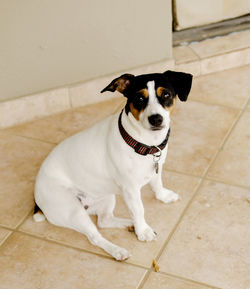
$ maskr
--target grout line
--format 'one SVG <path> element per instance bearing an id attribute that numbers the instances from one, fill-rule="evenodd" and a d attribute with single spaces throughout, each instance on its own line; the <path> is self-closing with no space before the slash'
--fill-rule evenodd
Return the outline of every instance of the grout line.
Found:
<path id="1" fill-rule="evenodd" d="M 54 244 L 65 247 L 66 248 L 73 249 L 79 251 L 96 255 L 100 257 L 107 258 L 105 259 L 115 260 L 110 256 L 106 255 L 102 255 L 101 253 L 90 251 L 86 249 L 78 247 L 75 247 L 70 245 L 66 243 L 60 242 L 56 240 L 52 239 L 49 239 L 45 237 L 33 234 L 28 232 L 22 231 L 16 231 L 16 232 L 33 238 L 36 239 Z"/>
<path id="2" fill-rule="evenodd" d="M 28 213 L 24 215 L 24 216 L 14 228 L 3 224 L 0 224 L 0 227 L 14 232 L 18 230 L 19 228 L 26 220 L 32 213 L 33 212 L 33 208 L 29 210 Z"/>
<path id="3" fill-rule="evenodd" d="M 23 126 L 31 123 L 34 122 L 40 121 L 48 118 L 57 116 L 61 114 L 72 112 L 77 109 L 79 109 L 83 107 L 84 106 L 80 106 L 75 108 L 71 108 L 69 107 L 68 109 L 56 112 L 51 114 L 40 116 L 38 116 L 34 118 L 27 120 L 24 122 L 20 122 L 9 126 L 1 127 L 0 128 L 0 132 L 5 132 L 3 131 L 11 129 L 15 128 L 18 128 L 19 126 Z M 86 104 L 85 106 L 89 105 L 90 104 Z M 21 96 L 20 98 L 16 98 L 18 99 L 22 98 Z M 93 102 L 92 104 L 94 104 Z"/>
<path id="4" fill-rule="evenodd" d="M 139 284 L 138 283 L 138 287 L 135 289 L 142 289 L 147 281 L 152 271 L 152 268 L 150 268 L 150 270 L 149 268 Z"/>
<path id="5" fill-rule="evenodd" d="M 200 182 L 194 191 L 193 195 L 182 212 L 182 213 L 179 218 L 174 227 L 171 231 L 169 235 L 163 245 L 160 249 L 158 253 L 154 259 L 157 261 L 158 261 L 162 253 L 165 249 L 169 242 L 172 236 L 176 230 L 178 226 L 186 212 L 189 206 L 192 202 L 200 188 L 203 181 L 201 178 Z M 138 289 L 141 289 L 144 285 L 148 279 L 151 272 L 153 271 L 152 269 L 152 267 L 144 277 L 139 286 Z"/>
<path id="6" fill-rule="evenodd" d="M 247 111 L 248 107 L 248 106 L 250 103 L 250 98 L 249 98 L 244 107 L 240 112 L 240 113 L 237 120 L 236 121 L 232 127 L 230 132 L 229 133 L 226 137 L 224 142 L 221 148 L 222 149 L 224 149 L 224 147 L 226 143 L 231 135 L 234 129 L 238 123 L 241 118 L 242 118 L 243 114 Z"/>
<path id="7" fill-rule="evenodd" d="M 19 232 L 18 230 L 21 225 L 25 222 L 29 215 L 33 212 L 33 207 L 32 210 L 31 210 L 26 214 L 25 215 L 21 220 L 15 227 L 16 228 L 10 228 L 6 226 L 2 225 L 0 225 L 1 228 L 4 228 L 10 231 L 12 232 L 5 238 L 3 242 L 0 243 L 0 247 L 6 242 L 13 233 L 18 232 Z"/>
<path id="8" fill-rule="evenodd" d="M 243 52 L 249 49 L 249 46 L 246 47 L 238 48 L 230 50 L 231 51 L 226 51 L 217 53 L 210 55 L 203 56 L 199 55 L 201 61 L 204 60 L 211 59 L 217 57 L 222 57 L 226 55 L 232 54 L 236 52 L 240 52 L 244 51 Z M 231 69 L 239 67 L 242 67 L 240 66 L 234 66 L 232 67 L 224 70 L 226 70 Z M 217 70 L 219 71 L 215 70 L 217 71 L 213 71 L 210 73 L 214 73 L 220 71 L 223 71 L 221 70 Z M 201 75 L 205 75 L 209 73 L 203 73 L 205 74 L 201 74 Z M 243 65 L 247 65 L 250 63 L 247 63 Z"/>
<path id="9" fill-rule="evenodd" d="M 241 110 L 239 112 L 236 118 L 232 124 L 231 127 L 226 134 L 222 141 L 222 142 L 219 147 L 213 159 L 210 163 L 203 176 L 203 179 L 207 178 L 208 172 L 210 169 L 214 164 L 217 159 L 219 154 L 223 149 L 228 140 L 232 134 L 235 128 L 239 122 L 242 116 L 246 110 L 248 105 L 249 102 L 250 104 L 250 98 L 246 103 L 244 108 Z"/>
<path id="10" fill-rule="evenodd" d="M 15 133 L 1 131 L 3 132 L 1 133 L 12 136 L 19 137 L 27 139 L 34 141 L 36 141 L 41 142 L 46 144 L 57 145 L 57 143 L 47 141 L 37 138 L 23 135 Z"/>
<path id="11" fill-rule="evenodd" d="M 111 255 L 105 255 L 101 253 L 97 252 L 91 251 L 90 250 L 78 247 L 75 247 L 66 243 L 60 242 L 56 240 L 52 239 L 48 239 L 48 238 L 33 234 L 28 232 L 22 231 L 13 230 L 13 232 L 14 232 L 25 235 L 32 238 L 47 242 L 53 244 L 61 246 L 66 248 L 71 249 L 85 253 L 97 256 L 101 258 L 105 258 L 105 259 L 117 262 Z M 130 265 L 134 267 L 139 268 L 146 270 L 149 270 L 149 268 L 145 266 L 138 264 L 131 263 L 124 261 L 123 264 Z"/>
<path id="12" fill-rule="evenodd" d="M 16 230 L 3 224 L 0 224 L 0 228 L 1 228 L 13 231 Z"/>
<path id="13" fill-rule="evenodd" d="M 0 244 L 1 247 L 5 241 L 14 233 L 17 233 L 25 235 L 35 239 L 39 239 L 39 240 L 58 245 L 66 248 L 71 249 L 103 258 L 114 261 L 114 260 L 111 256 L 107 255 L 102 255 L 101 253 L 90 251 L 86 249 L 81 248 L 72 246 L 68 244 L 51 239 L 48 239 L 38 235 L 34 235 L 31 233 L 23 231 L 19 231 L 20 226 L 23 224 L 30 215 L 32 213 L 33 209 L 23 218 L 23 219 L 18 226 L 14 229 L 9 228 L 3 225 L 0 225 L 0 227 L 8 229 L 10 231 L 8 235 L 6 237 Z M 134 266 L 132 267 L 140 268 L 146 270 L 145 274 L 142 281 L 141 282 L 136 289 L 140 289 L 144 286 L 150 275 L 154 271 L 152 267 L 149 268 L 141 265 L 132 263 L 124 262 L 124 264 Z M 209 287 L 215 289 L 220 289 L 220 288 L 208 285 L 204 283 L 186 278 L 181 276 L 176 275 L 163 272 L 160 271 L 160 275 L 161 274 L 172 277 L 179 280 L 187 281 L 192 283 L 201 285 Z"/>
<path id="14" fill-rule="evenodd" d="M 73 103 L 71 94 L 69 85 L 67 88 L 69 101 L 70 109 L 73 109 Z"/>
<path id="15" fill-rule="evenodd" d="M 10 234 L 11 236 L 13 232 L 11 231 L 9 232 L 8 232 L 6 236 L 0 241 L 0 249 L 1 247 L 10 236 Z"/>
<path id="16" fill-rule="evenodd" d="M 58 241 L 54 239 L 51 239 L 41 236 L 31 233 L 20 230 L 19 230 L 22 225 L 30 216 L 33 212 L 33 207 L 32 210 L 30 210 L 19 224 L 14 229 L 8 228 L 6 227 L 6 229 L 10 230 L 13 233 L 18 233 L 26 235 L 33 238 L 41 240 L 47 242 L 51 243 L 68 248 L 76 250 L 94 255 L 98 256 L 99 257 L 103 257 L 103 258 L 115 261 L 113 257 L 112 256 L 107 254 L 107 255 L 97 252 L 96 252 L 86 249 L 68 244 L 61 241 Z M 142 265 L 128 262 L 124 262 L 124 264 L 131 265 L 145 270 L 149 270 L 151 268 Z M 5 227 L 1 225 L 0 226 L 1 227 L 5 228 Z M 0 247 L 2 245 L 1 243 Z M 9 237 L 11 234 L 8 236 Z"/>
<path id="17" fill-rule="evenodd" d="M 221 142 L 217 150 L 211 160 L 209 164 L 205 170 L 202 176 L 202 179 L 206 179 L 208 174 L 208 172 L 213 165 L 217 159 L 219 154 L 222 150 L 223 147 L 225 143 L 228 139 L 238 122 L 242 115 L 244 111 L 245 110 L 240 110 L 242 111 L 239 111 L 237 116 L 234 121 L 233 121 L 231 126 L 228 130 Z"/>
<path id="18" fill-rule="evenodd" d="M 240 111 L 244 109 L 245 104 L 241 107 L 234 107 L 234 106 L 229 104 L 229 105 L 219 103 L 211 102 L 207 101 L 206 99 L 202 100 L 197 98 L 194 98 L 192 95 L 189 99 L 189 103 L 191 101 L 201 103 L 207 105 L 216 106 L 224 108 L 229 108 Z"/>
<path id="19" fill-rule="evenodd" d="M 193 201 L 200 190 L 204 182 L 207 178 L 207 175 L 209 170 L 216 160 L 221 150 L 225 143 L 228 139 L 231 134 L 231 133 L 241 117 L 244 112 L 246 107 L 238 114 L 238 115 L 236 119 L 233 123 L 228 132 L 222 141 L 222 142 L 219 146 L 217 151 L 206 169 L 202 175 L 200 183 L 196 189 L 192 197 L 185 208 L 184 209 L 179 219 L 174 227 L 171 232 L 165 243 L 159 252 L 156 258 L 159 259 L 164 249 L 165 249 L 177 228 L 182 220 L 183 217 Z M 246 105 L 247 106 L 248 102 Z"/>
<path id="20" fill-rule="evenodd" d="M 198 60 L 200 63 L 202 59 L 200 55 L 192 48 L 190 44 L 191 44 L 190 42 L 187 46 L 188 48 L 192 50 L 192 51 L 196 56 L 197 58 L 198 56 Z M 177 45 L 177 47 L 178 47 L 178 46 Z"/>
<path id="21" fill-rule="evenodd" d="M 32 207 L 32 208 L 23 218 L 15 228 L 15 231 L 19 231 L 19 229 L 28 218 L 34 211 L 34 207 Z"/>
<path id="22" fill-rule="evenodd" d="M 190 199 L 186 206 L 183 210 L 178 220 L 173 228 L 170 233 L 163 245 L 160 249 L 155 259 L 158 261 L 160 258 L 160 257 L 167 246 L 172 237 L 177 229 L 177 228 L 181 222 L 184 216 L 191 205 L 193 201 L 196 197 L 196 196 L 200 190 L 204 181 L 205 180 L 201 179 L 197 187 L 194 191 L 193 195 Z"/>
<path id="23" fill-rule="evenodd" d="M 225 69 L 219 70 L 214 70 L 210 72 L 206 73 L 202 73 L 201 69 L 201 65 L 202 61 L 207 60 L 211 60 L 214 58 L 218 57 L 222 57 L 226 55 L 228 55 L 239 52 L 239 53 L 243 51 L 243 54 L 247 49 L 248 51 L 249 47 L 246 47 L 233 50 L 222 53 L 221 53 L 210 55 L 203 57 L 198 54 L 190 45 L 185 46 L 189 48 L 190 48 L 195 54 L 198 58 L 199 59 L 189 61 L 185 61 L 176 63 L 176 59 L 175 62 L 175 66 L 178 65 L 192 64 L 196 62 L 199 62 L 200 66 L 200 73 L 197 77 L 201 76 L 205 76 L 212 73 L 216 73 L 232 69 L 240 68 L 240 67 L 249 65 L 249 63 L 245 63 L 241 65 L 235 65 L 231 67 Z M 177 47 L 181 47 L 179 46 L 174 46 Z"/>
<path id="24" fill-rule="evenodd" d="M 177 174 L 181 174 L 189 177 L 198 178 L 202 178 L 202 175 L 197 175 L 181 171 L 173 170 L 175 169 L 170 169 L 166 167 L 163 167 L 163 171 Z"/>
<path id="25" fill-rule="evenodd" d="M 223 289 L 212 285 L 211 285 L 198 281 L 197 281 L 190 279 L 180 276 L 169 273 L 162 272 L 160 271 L 161 274 L 164 275 L 171 277 L 175 279 L 181 280 L 196 284 L 196 285 L 200 285 L 208 287 L 207 289 Z"/>
<path id="26" fill-rule="evenodd" d="M 228 186 L 232 186 L 237 187 L 243 189 L 250 190 L 250 187 L 248 186 L 246 186 L 234 183 L 230 183 L 225 181 L 222 181 L 218 178 L 219 179 L 211 177 L 207 177 L 203 179 L 206 181 L 210 181 L 220 183 Z"/>
<path id="27" fill-rule="evenodd" d="M 102 103 L 110 102 L 115 99 L 115 100 L 120 97 L 118 96 L 117 95 L 112 98 L 101 100 L 97 102 L 89 103 L 75 107 L 72 107 L 65 110 L 56 112 L 48 115 L 42 116 L 32 119 L 28 120 L 24 122 L 17 123 L 10 126 L 2 127 L 0 127 L 0 132 L 3 133 L 8 133 L 8 129 L 9 130 L 23 126 L 28 125 L 34 122 L 45 120 L 49 118 L 50 118 L 62 115 L 66 113 L 73 113 L 78 111 L 89 106 L 90 106 Z"/>

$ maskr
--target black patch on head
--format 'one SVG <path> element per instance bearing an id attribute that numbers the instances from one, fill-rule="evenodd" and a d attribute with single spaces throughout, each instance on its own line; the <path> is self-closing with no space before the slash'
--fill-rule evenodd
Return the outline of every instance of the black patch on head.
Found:
<path id="1" fill-rule="evenodd" d="M 161 86 L 156 88 L 156 95 L 159 102 L 163 107 L 171 107 L 173 105 L 174 101 L 174 99 L 176 96 L 174 89 L 170 86 L 167 88 Z"/>
<path id="2" fill-rule="evenodd" d="M 141 91 L 145 89 L 147 90 L 148 88 L 147 86 L 148 82 L 153 81 L 155 82 L 155 89 L 156 91 L 158 87 L 160 87 L 164 88 L 164 93 L 161 93 L 161 95 L 157 96 L 159 102 L 162 106 L 166 107 L 170 107 L 173 103 L 174 97 L 175 99 L 176 94 L 171 83 L 169 83 L 164 75 L 160 73 L 157 73 L 153 74 L 148 74 L 136 76 L 134 80 L 133 84 L 129 90 L 124 94 L 128 99 L 127 103 L 125 107 L 125 110 L 127 114 L 130 110 L 130 104 L 132 103 L 134 108 L 138 110 L 139 111 L 141 111 L 145 109 L 148 103 L 149 97 L 144 97 L 144 95 L 140 94 L 140 90 Z"/>
<path id="3" fill-rule="evenodd" d="M 161 73 L 147 74 L 136 76 L 129 74 L 125 74 L 113 80 L 108 86 L 104 88 L 101 92 L 108 91 L 114 92 L 116 90 L 120 92 L 128 99 L 125 108 L 127 115 L 131 111 L 131 107 L 139 112 L 145 109 L 148 103 L 148 98 L 143 91 L 143 90 L 147 89 L 147 84 L 150 80 L 155 82 L 155 89 L 157 93 L 157 88 L 161 88 L 161 91 L 156 94 L 159 102 L 163 107 L 171 107 L 177 94 L 181 101 L 186 101 L 191 88 L 192 82 L 192 75 L 186 73 L 170 71 L 165 71 L 167 72 Z"/>
<path id="4" fill-rule="evenodd" d="M 126 111 L 127 115 L 130 110 L 130 104 L 132 104 L 135 110 L 136 109 L 137 111 L 141 111 L 145 109 L 148 103 L 149 98 L 144 95 L 141 91 L 141 90 L 138 91 L 130 93 L 132 94 L 127 96 L 128 100 L 125 107 L 125 113 Z"/>
<path id="5" fill-rule="evenodd" d="M 167 77 L 167 78 L 171 83 L 176 93 L 181 101 L 186 101 L 190 92 L 192 84 L 192 80 L 193 76 L 191 74 L 180 72 L 176 72 L 168 70 L 162 74 Z"/>

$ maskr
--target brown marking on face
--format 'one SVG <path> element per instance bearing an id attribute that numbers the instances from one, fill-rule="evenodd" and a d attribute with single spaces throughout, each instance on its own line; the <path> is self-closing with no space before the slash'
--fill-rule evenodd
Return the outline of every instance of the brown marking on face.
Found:
<path id="1" fill-rule="evenodd" d="M 166 91 L 166 88 L 162 87 L 157 87 L 156 92 L 158 97 L 160 97 L 162 94 L 165 89 Z"/>
<path id="2" fill-rule="evenodd" d="M 135 110 L 133 103 L 130 103 L 129 105 L 131 113 L 132 113 L 135 118 L 135 119 L 139 121 L 140 110 L 139 112 L 136 108 Z"/>
<path id="3" fill-rule="evenodd" d="M 174 112 L 176 105 L 176 96 L 173 100 L 173 104 L 169 107 L 166 107 L 167 110 L 169 110 L 170 114 L 171 117 L 173 112 Z"/>
<path id="4" fill-rule="evenodd" d="M 147 89 L 141 89 L 141 90 L 137 92 L 140 94 L 145 98 L 149 98 L 149 94 Z"/>

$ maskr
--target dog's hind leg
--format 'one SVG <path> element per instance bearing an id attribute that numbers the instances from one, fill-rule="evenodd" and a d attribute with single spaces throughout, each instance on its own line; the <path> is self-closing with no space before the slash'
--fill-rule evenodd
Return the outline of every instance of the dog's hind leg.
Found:
<path id="1" fill-rule="evenodd" d="M 84 234 L 92 244 L 101 248 L 111 255 L 117 260 L 123 260 L 127 259 L 130 255 L 127 250 L 120 247 L 112 243 L 103 237 L 98 231 L 96 227 L 90 218 L 88 214 L 76 196 L 72 193 L 72 189 L 70 189 L 59 184 L 56 184 L 56 179 L 55 182 L 51 181 L 49 186 L 47 186 L 47 189 L 51 189 L 49 193 L 42 194 L 41 191 L 36 194 L 36 201 L 46 217 L 48 221 L 55 225 L 73 229 L 79 232 Z M 46 180 L 47 185 L 49 180 Z M 44 207 L 43 204 L 47 204 Z"/>
<path id="2" fill-rule="evenodd" d="M 98 203 L 96 205 L 96 213 L 98 217 L 98 226 L 101 228 L 122 228 L 129 227 L 133 225 L 133 223 L 131 219 L 127 219 L 115 217 L 113 213 L 115 206 L 116 202 L 115 195 L 108 195 Z"/>

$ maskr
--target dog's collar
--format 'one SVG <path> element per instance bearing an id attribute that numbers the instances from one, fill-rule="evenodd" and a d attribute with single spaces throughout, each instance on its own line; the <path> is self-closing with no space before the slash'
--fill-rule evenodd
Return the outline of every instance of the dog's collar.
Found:
<path id="1" fill-rule="evenodd" d="M 156 146 L 149 146 L 144 144 L 137 141 L 128 134 L 122 125 L 121 119 L 123 110 L 120 114 L 118 122 L 119 130 L 121 135 L 126 143 L 135 150 L 135 152 L 141 155 L 154 154 L 164 149 L 166 146 L 167 145 L 170 133 L 170 127 L 169 129 L 165 139 L 164 140 L 160 145 Z"/>

